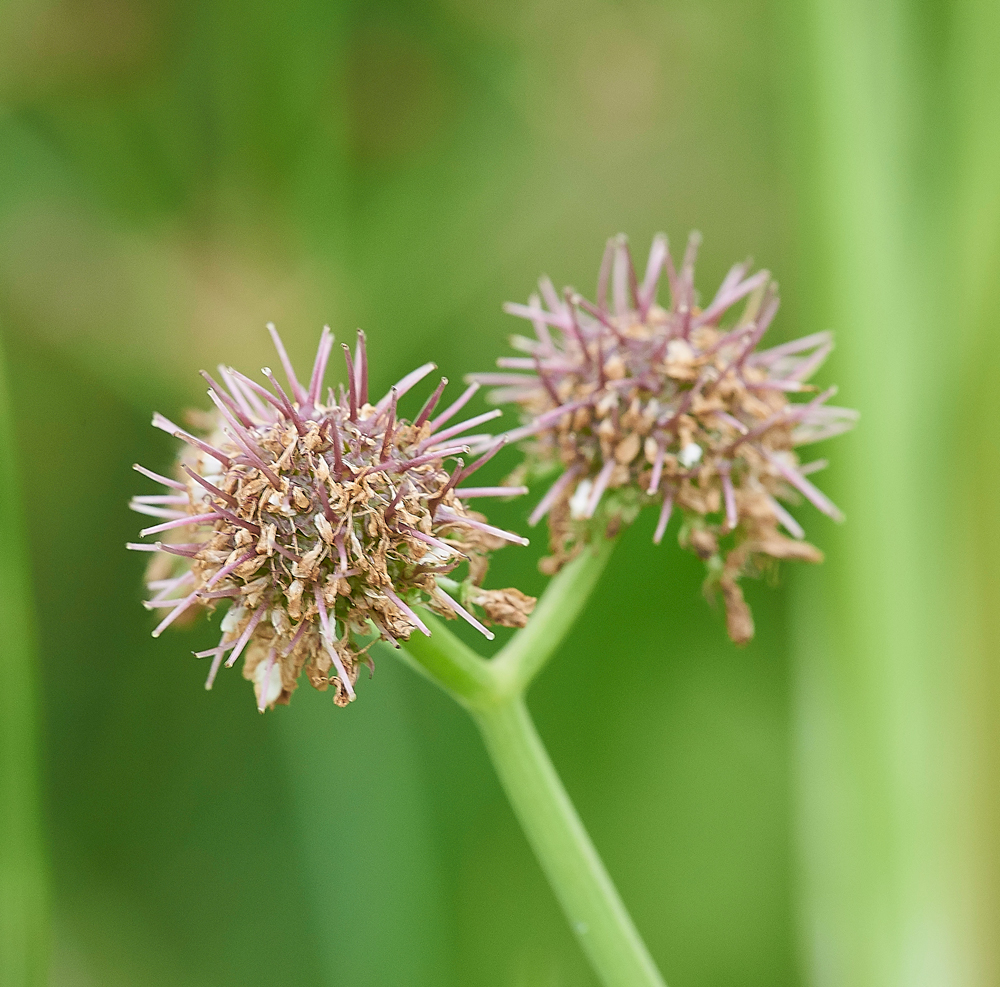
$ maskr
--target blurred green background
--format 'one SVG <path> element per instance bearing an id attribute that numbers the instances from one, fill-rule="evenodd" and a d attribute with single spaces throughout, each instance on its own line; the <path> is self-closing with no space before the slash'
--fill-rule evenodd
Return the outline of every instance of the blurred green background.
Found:
<path id="1" fill-rule="evenodd" d="M 168 469 L 173 444 L 147 424 L 154 408 L 172 417 L 206 402 L 198 370 L 226 361 L 249 373 L 273 361 L 263 323 L 275 320 L 297 364 L 306 366 L 325 322 L 344 340 L 366 329 L 377 391 L 429 358 L 452 380 L 489 367 L 516 326 L 499 304 L 527 298 L 539 273 L 591 293 L 605 237 L 624 230 L 641 259 L 657 229 L 679 246 L 693 227 L 705 234 L 696 285 L 709 297 L 731 263 L 750 254 L 781 280 L 783 299 L 772 341 L 834 327 L 840 348 L 818 379 L 863 413 L 859 430 L 823 450 L 835 463 L 821 481 L 849 515 L 840 529 L 806 506 L 797 513 L 829 562 L 748 588 L 759 632 L 744 651 L 728 644 L 721 616 L 700 597 L 701 564 L 668 539 L 654 550 L 650 516 L 627 532 L 592 605 L 529 698 L 543 738 L 640 929 L 671 987 L 816 985 L 820 987 L 986 987 L 1000 983 L 1000 678 L 997 671 L 1000 443 L 997 275 L 1000 270 L 1000 11 L 993 1 L 725 0 L 235 4 L 224 0 L 7 0 L 0 9 L 0 331 L 7 367 L 0 557 L 2 853 L 0 978 L 5 986 L 424 985 L 594 985 L 463 712 L 404 667 L 384 660 L 345 712 L 309 689 L 262 718 L 237 671 L 222 675 L 211 694 L 191 652 L 215 642 L 206 623 L 151 640 L 152 617 L 139 606 L 144 559 L 123 550 L 142 524 L 125 503 L 143 485 L 130 464 Z M 500 553 L 493 583 L 540 591 L 541 532 L 531 548 Z M 495 510 L 497 521 L 522 530 L 535 496 Z"/>

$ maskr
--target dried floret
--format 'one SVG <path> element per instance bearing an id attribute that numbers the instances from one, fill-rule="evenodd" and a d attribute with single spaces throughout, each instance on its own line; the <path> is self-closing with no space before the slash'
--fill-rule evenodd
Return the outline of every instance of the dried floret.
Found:
<path id="1" fill-rule="evenodd" d="M 707 589 L 722 593 L 730 636 L 741 644 L 753 636 L 753 624 L 737 579 L 758 570 L 771 559 L 821 560 L 819 551 L 804 541 L 804 530 L 779 501 L 804 497 L 834 519 L 840 512 L 806 477 L 826 463 L 800 464 L 794 448 L 847 431 L 858 418 L 855 411 L 825 404 L 836 388 L 819 393 L 807 383 L 833 347 L 830 333 L 822 332 L 760 352 L 756 348 L 779 308 L 777 289 L 767 270 L 751 274 L 749 264 L 735 264 L 706 308 L 698 307 L 694 287 L 694 262 L 700 238 L 692 234 L 679 272 L 674 265 L 664 236 L 655 237 L 644 277 L 640 284 L 624 236 L 609 241 L 600 270 L 596 305 L 567 288 L 560 296 L 546 277 L 527 305 L 508 304 L 505 311 L 531 321 L 535 337 L 513 336 L 511 344 L 525 355 L 497 360 L 502 372 L 472 375 L 472 381 L 495 386 L 493 401 L 518 405 L 524 424 L 506 435 L 510 441 L 523 440 L 528 459 L 516 475 L 518 480 L 557 470 L 559 475 L 530 515 L 530 524 L 549 518 L 551 556 L 542 561 L 545 572 L 556 572 L 599 528 L 613 535 L 644 506 L 654 504 L 660 508 L 653 541 L 660 543 L 674 508 L 681 513 L 680 543 L 707 561 Z M 664 270 L 669 283 L 670 308 L 656 303 L 657 285 Z M 725 328 L 720 323 L 738 302 L 745 302 L 741 315 Z M 810 394 L 806 402 L 792 402 L 794 394 Z"/>
<path id="2" fill-rule="evenodd" d="M 302 671 L 317 689 L 333 686 L 337 705 L 353 701 L 360 663 L 371 663 L 363 638 L 405 641 L 414 630 L 430 633 L 414 607 L 424 606 L 447 618 L 462 617 L 489 637 L 494 636 L 471 612 L 481 599 L 487 621 L 519 627 L 533 602 L 508 589 L 520 606 L 498 607 L 480 586 L 489 552 L 510 542 L 527 544 L 526 539 L 493 526 L 465 504 L 471 498 L 522 493 L 524 489 L 460 487 L 498 450 L 496 443 L 468 467 L 460 457 L 470 449 L 462 434 L 499 414 L 498 410 L 450 425 L 475 390 L 474 384 L 453 404 L 432 418 L 447 381 L 443 379 L 412 423 L 397 416 L 397 401 L 435 368 L 429 362 L 406 376 L 377 403 L 369 403 L 366 343 L 360 332 L 354 354 L 344 345 L 348 385 L 323 396 L 323 377 L 333 345 L 332 332 L 324 330 L 308 385 L 299 383 L 276 330 L 269 326 L 288 381 L 288 392 L 265 367 L 269 389 L 229 367 L 219 367 L 221 383 L 204 373 L 215 412 L 200 418 L 205 438 L 188 433 L 158 414 L 152 424 L 185 441 L 175 477 L 160 476 L 137 465 L 136 470 L 167 487 L 167 493 L 133 498 L 132 509 L 164 520 L 141 531 L 142 536 L 162 535 L 163 541 L 128 546 L 155 554 L 150 567 L 148 608 L 168 611 L 152 634 L 199 609 L 228 604 L 218 645 L 197 655 L 213 659 L 205 688 L 210 688 L 222 663 L 231 666 L 244 654 L 244 677 L 253 682 L 260 710 L 288 701 Z"/>

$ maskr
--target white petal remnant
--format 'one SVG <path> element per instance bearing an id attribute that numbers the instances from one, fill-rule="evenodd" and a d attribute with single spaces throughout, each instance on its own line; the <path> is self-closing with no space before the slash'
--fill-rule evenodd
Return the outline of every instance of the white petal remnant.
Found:
<path id="1" fill-rule="evenodd" d="M 833 348 L 830 333 L 822 332 L 760 352 L 756 348 L 778 311 L 777 288 L 766 271 L 751 273 L 749 264 L 734 265 L 705 309 L 698 306 L 694 285 L 694 264 L 700 238 L 693 234 L 678 271 L 663 235 L 656 236 L 641 284 L 623 236 L 611 238 L 604 254 L 595 304 L 569 289 L 560 296 L 546 278 L 527 305 L 506 304 L 505 311 L 532 323 L 536 337 L 516 336 L 511 342 L 522 355 L 497 361 L 504 373 L 473 374 L 472 382 L 494 386 L 493 401 L 518 405 L 523 422 L 507 434 L 509 441 L 526 440 L 527 463 L 507 482 L 515 483 L 558 466 L 562 471 L 531 514 L 530 523 L 549 517 L 551 557 L 542 561 L 545 571 L 554 572 L 602 528 L 614 533 L 646 504 L 660 510 L 653 541 L 661 541 L 674 508 L 681 515 L 680 542 L 707 561 L 710 589 L 719 591 L 726 605 L 730 635 L 743 642 L 752 634 L 753 624 L 736 579 L 775 558 L 819 559 L 819 553 L 802 541 L 802 528 L 777 500 L 802 497 L 833 518 L 840 518 L 836 507 L 808 481 L 793 449 L 849 430 L 858 418 L 853 410 L 825 405 L 835 389 L 819 393 L 807 383 Z M 657 286 L 664 272 L 670 291 L 669 308 L 656 303 Z M 721 325 L 736 304 L 743 303 L 740 316 Z M 779 525 L 796 537 L 794 542 L 778 532 Z M 799 404 L 789 400 L 795 394 L 810 395 Z"/>
<path id="2" fill-rule="evenodd" d="M 443 381 L 412 424 L 397 415 L 397 399 L 435 368 L 428 363 L 405 377 L 376 405 L 369 402 L 366 345 L 361 332 L 353 356 L 345 346 L 348 386 L 322 400 L 322 382 L 334 339 L 328 328 L 323 332 L 307 390 L 297 378 L 277 332 L 269 325 L 288 384 L 288 392 L 265 367 L 269 389 L 228 367 L 219 368 L 224 387 L 204 373 L 215 413 L 203 415 L 205 438 L 195 437 L 158 414 L 153 424 L 185 442 L 176 480 L 136 466 L 141 474 L 166 486 L 168 494 L 139 496 L 131 503 L 136 512 L 168 519 L 143 530 L 144 535 L 164 533 L 165 541 L 128 547 L 154 553 L 149 572 L 150 608 L 168 611 L 153 634 L 201 609 L 228 603 L 218 646 L 196 656 L 213 658 L 207 689 L 223 663 L 229 668 L 244 655 L 243 676 L 253 682 L 260 711 L 288 701 L 303 670 L 316 689 L 333 687 L 335 703 L 345 705 L 354 699 L 359 664 L 369 660 L 357 639 L 375 634 L 395 643 L 428 628 L 413 607 L 424 606 L 449 619 L 460 616 L 479 630 L 486 630 L 470 609 L 479 605 L 489 621 L 520 626 L 525 608 L 495 606 L 494 597 L 479 587 L 489 552 L 508 542 L 526 540 L 488 524 L 484 515 L 467 509 L 459 485 L 473 475 L 495 450 L 466 467 L 461 459 L 448 464 L 448 458 L 468 448 L 448 441 L 498 414 L 494 411 L 442 429 L 475 391 L 471 389 L 435 420 L 430 417 L 447 383 Z M 468 488 L 473 497 L 517 495 L 523 488 Z M 436 580 L 445 575 L 461 603 L 441 593 Z M 455 583 L 455 570 L 467 565 L 465 579 Z M 518 599 L 517 590 L 506 590 L 504 599 Z"/>
<path id="3" fill-rule="evenodd" d="M 702 456 L 703 450 L 701 446 L 694 442 L 688 442 L 680 451 L 677 458 L 681 465 L 687 469 L 689 469 L 699 462 Z"/>
<path id="4" fill-rule="evenodd" d="M 581 520 L 587 517 L 587 506 L 591 499 L 591 494 L 594 484 L 590 479 L 584 479 L 577 485 L 576 489 L 569 500 L 569 509 L 572 520 Z"/>

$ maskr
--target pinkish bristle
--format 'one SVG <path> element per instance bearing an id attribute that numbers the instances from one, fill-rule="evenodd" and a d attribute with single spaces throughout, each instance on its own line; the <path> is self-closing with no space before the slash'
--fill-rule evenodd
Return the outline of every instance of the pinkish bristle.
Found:
<path id="1" fill-rule="evenodd" d="M 461 498 L 472 499 L 483 497 L 503 497 L 523 495 L 529 492 L 527 486 L 495 486 L 493 487 L 469 487 L 456 489 L 454 493 Z"/>
<path id="2" fill-rule="evenodd" d="M 304 423 L 296 411 L 294 406 L 269 367 L 262 368 L 262 373 L 276 390 L 280 401 L 279 409 L 293 424 L 302 437 L 307 433 Z"/>
<path id="3" fill-rule="evenodd" d="M 439 507 L 437 513 L 450 524 L 460 524 L 468 526 L 508 541 L 526 546 L 529 544 L 529 540 L 515 534 L 470 518 L 459 515 L 445 507 Z"/>
<path id="4" fill-rule="evenodd" d="M 252 465 L 266 476 L 273 486 L 280 487 L 280 480 L 270 467 L 265 463 L 260 450 L 236 432 L 223 431 L 241 448 L 244 455 Z"/>
<path id="5" fill-rule="evenodd" d="M 543 298 L 553 314 L 561 315 L 565 316 L 567 314 L 565 306 L 551 280 L 548 276 L 542 276 L 539 280 L 538 285 Z"/>
<path id="6" fill-rule="evenodd" d="M 347 369 L 349 404 L 349 413 L 350 421 L 356 422 L 358 411 L 357 384 L 354 365 L 349 346 L 343 342 L 342 348 Z"/>
<path id="7" fill-rule="evenodd" d="M 301 405 L 306 405 L 308 396 L 299 383 L 290 360 L 280 337 L 273 323 L 267 323 L 267 329 L 271 337 L 295 399 Z"/>
<path id="8" fill-rule="evenodd" d="M 534 527 L 544 517 L 551 507 L 572 482 L 582 471 L 582 467 L 578 464 L 566 470 L 549 489 L 542 499 L 529 516 L 528 525 Z"/>
<path id="9" fill-rule="evenodd" d="M 153 517 L 170 519 L 185 518 L 188 516 L 186 512 L 170 508 L 166 508 L 139 502 L 134 498 L 129 504 L 130 509 L 134 512 Z"/>
<path id="10" fill-rule="evenodd" d="M 658 519 L 657 525 L 653 537 L 654 544 L 660 545 L 671 515 L 673 503 L 673 495 L 671 491 L 665 496 Z"/>
<path id="11" fill-rule="evenodd" d="M 394 385 L 398 397 L 402 397 L 426 376 L 437 368 L 436 363 L 428 362 L 406 375 Z M 390 400 L 390 394 L 386 394 L 376 405 L 377 412 L 383 410 Z"/>
<path id="12" fill-rule="evenodd" d="M 668 242 L 666 236 L 662 233 L 655 236 L 648 260 L 645 274 L 639 294 L 639 311 L 641 319 L 645 319 L 656 296 L 656 290 L 663 267 L 665 257 L 668 250 Z"/>
<path id="13" fill-rule="evenodd" d="M 785 529 L 797 539 L 803 539 L 805 536 L 805 532 L 792 515 L 773 497 L 769 497 L 769 503 L 779 522 Z"/>
<path id="14" fill-rule="evenodd" d="M 170 530 L 191 525 L 198 525 L 211 523 L 218 519 L 221 515 L 216 512 L 212 512 L 199 515 L 189 515 L 182 518 L 173 520 L 141 530 L 139 534 L 143 537 L 163 531 Z"/>
<path id="15" fill-rule="evenodd" d="M 314 407 L 319 403 L 323 379 L 334 341 L 334 336 L 329 326 L 325 326 L 319 344 L 310 380 L 308 396 L 309 404 Z"/>
<path id="16" fill-rule="evenodd" d="M 460 550 L 435 537 L 426 534 L 412 527 L 401 525 L 400 527 L 413 537 L 439 550 L 446 551 L 452 554 L 459 555 L 461 554 Z"/>
<path id="17" fill-rule="evenodd" d="M 425 636 L 430 636 L 430 631 L 424 623 L 419 617 L 389 586 L 382 588 L 386 595 L 407 617 Z"/>
<path id="18" fill-rule="evenodd" d="M 474 394 L 478 391 L 480 386 L 478 382 L 473 382 L 469 386 L 458 399 L 449 406 L 436 418 L 431 421 L 430 426 L 432 433 L 450 420 L 459 411 L 464 407 Z"/>
<path id="19" fill-rule="evenodd" d="M 493 443 L 491 447 L 478 459 L 462 471 L 459 482 L 463 482 L 489 462 L 500 450 L 506 446 L 507 442 L 507 438 L 501 437 Z"/>
<path id="20" fill-rule="evenodd" d="M 245 412 L 229 393 L 214 380 L 210 374 L 203 370 L 199 372 L 209 385 L 210 389 L 210 394 L 215 393 L 226 406 L 232 416 L 236 418 L 242 427 L 253 428 L 253 422 L 249 414 Z"/>
<path id="21" fill-rule="evenodd" d="M 448 382 L 448 378 L 442 377 L 440 382 L 425 403 L 414 422 L 414 428 L 419 430 L 424 423 L 428 420 L 436 407 Z"/>
<path id="22" fill-rule="evenodd" d="M 442 589 L 438 587 L 437 592 L 458 615 L 487 638 L 490 642 L 495 639 L 495 635 Z"/>
<path id="23" fill-rule="evenodd" d="M 281 653 L 281 658 L 285 658 L 293 651 L 300 641 L 308 625 L 307 621 L 303 619 L 290 641 Z"/>
<path id="24" fill-rule="evenodd" d="M 229 373 L 246 389 L 245 393 L 249 396 L 263 397 L 275 410 L 285 413 L 285 405 L 272 393 L 252 379 L 230 367 Z M 274 417 L 267 413 L 267 409 L 257 401 L 257 403 L 261 410 L 261 416 L 266 420 Z"/>
<path id="25" fill-rule="evenodd" d="M 167 504 L 175 504 L 186 505 L 189 498 L 185 495 L 176 495 L 166 494 L 164 495 L 143 495 L 135 496 L 130 499 L 132 503 L 160 505 Z"/>
<path id="26" fill-rule="evenodd" d="M 236 379 L 230 369 L 220 364 L 218 368 L 221 377 L 225 381 L 234 400 L 241 410 L 251 422 L 254 417 L 261 418 L 266 418 L 264 408 L 250 389 L 245 389 L 241 382 Z"/>
<path id="27" fill-rule="evenodd" d="M 398 398 L 394 387 L 390 392 L 391 396 L 388 412 L 388 418 L 385 427 L 385 434 L 379 459 L 383 461 L 387 459 L 392 444 L 393 436 L 393 432 L 396 422 L 396 415 Z"/>
<path id="28" fill-rule="evenodd" d="M 568 329 L 570 321 L 568 315 L 549 312 L 539 308 L 522 305 L 515 303 L 505 303 L 502 310 L 508 314 L 562 329 Z"/>
<path id="29" fill-rule="evenodd" d="M 585 508 L 585 517 L 590 518 L 594 515 L 609 481 L 612 472 L 616 465 L 615 459 L 611 459 L 603 465 L 594 482 L 590 497 Z"/>
<path id="30" fill-rule="evenodd" d="M 655 494 L 659 487 L 666 449 L 662 443 L 657 443 L 657 449 L 650 481 L 649 486 L 646 492 L 650 495 Z"/>
<path id="31" fill-rule="evenodd" d="M 371 471 L 385 470 L 391 473 L 400 473 L 431 462 L 438 461 L 444 458 L 469 452 L 469 446 L 464 445 L 444 448 L 436 448 L 431 452 L 403 461 L 386 460 L 372 467 Z"/>
<path id="32" fill-rule="evenodd" d="M 199 591 L 196 590 L 176 604 L 171 611 L 171 613 L 160 622 L 152 632 L 154 638 L 159 637 L 165 629 L 192 606 L 198 602 L 199 595 Z"/>
<path id="33" fill-rule="evenodd" d="M 133 469 L 148 478 L 167 487 L 183 491 L 186 490 L 186 486 L 182 483 L 176 480 L 168 478 L 145 468 L 139 464 L 133 464 Z"/>
<path id="34" fill-rule="evenodd" d="M 219 651 L 216 655 L 212 663 L 205 685 L 205 690 L 211 690 L 224 657 L 224 652 Z"/>
<path id="35" fill-rule="evenodd" d="M 212 495 L 220 498 L 233 507 L 237 506 L 237 502 L 235 498 L 225 492 L 192 469 L 186 464 L 182 464 L 181 468 L 194 480 Z"/>
<path id="36" fill-rule="evenodd" d="M 263 618 L 269 605 L 269 600 L 265 599 L 254 611 L 246 628 L 238 639 L 232 652 L 225 662 L 227 668 L 232 667 L 238 659 L 249 642 L 257 626 Z"/>
<path id="37" fill-rule="evenodd" d="M 229 468 L 233 463 L 224 453 L 200 439 L 196 438 L 172 423 L 159 413 L 154 413 L 152 424 L 176 438 L 180 439 L 197 448 L 219 461 L 225 468 Z"/>
<path id="38" fill-rule="evenodd" d="M 439 445 L 445 441 L 468 430 L 502 415 L 502 411 L 494 409 L 454 426 L 432 435 L 417 447 L 421 449 Z"/>
<path id="39" fill-rule="evenodd" d="M 778 470 L 780 474 L 818 509 L 835 520 L 843 520 L 843 514 L 831 501 L 808 480 L 773 454 L 765 451 L 766 456 Z"/>
<path id="40" fill-rule="evenodd" d="M 729 308 L 744 297 L 766 283 L 770 276 L 768 271 L 762 270 L 753 276 L 736 285 L 723 285 L 707 309 L 692 322 L 694 327 L 713 323 Z M 738 265 L 732 270 L 742 273 L 745 269 L 745 265 Z"/>
<path id="41" fill-rule="evenodd" d="M 366 341 L 364 332 L 359 329 L 357 335 L 357 340 L 355 354 L 355 366 L 357 375 L 359 403 L 363 406 L 368 403 L 368 371 Z"/>
<path id="42" fill-rule="evenodd" d="M 531 321 L 538 340 L 541 347 L 547 350 L 552 349 L 552 337 L 543 319 L 532 318 Z M 540 297 L 536 294 L 532 294 L 529 299 L 529 308 L 540 311 L 541 307 Z"/>
<path id="43" fill-rule="evenodd" d="M 324 644 L 336 668 L 340 679 L 350 699 L 354 701 L 355 695 L 352 683 L 341 658 L 333 643 L 333 634 L 330 627 L 322 591 L 318 587 L 313 591 L 321 623 L 321 636 Z"/>

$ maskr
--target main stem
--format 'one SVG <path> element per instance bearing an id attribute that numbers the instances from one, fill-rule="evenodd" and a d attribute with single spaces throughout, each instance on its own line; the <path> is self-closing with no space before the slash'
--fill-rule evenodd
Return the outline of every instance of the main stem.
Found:
<path id="1" fill-rule="evenodd" d="M 606 987 L 664 987 L 664 983 L 583 826 L 542 744 L 520 694 L 498 704 L 472 713 L 512 807 L 584 951 Z"/>

